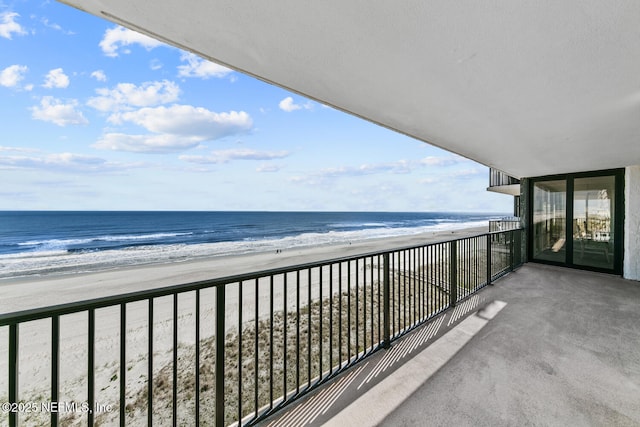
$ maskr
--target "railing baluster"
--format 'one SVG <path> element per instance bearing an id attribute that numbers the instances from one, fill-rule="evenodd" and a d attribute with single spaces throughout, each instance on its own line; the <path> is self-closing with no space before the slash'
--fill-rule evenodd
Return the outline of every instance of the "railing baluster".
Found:
<path id="1" fill-rule="evenodd" d="M 259 417 L 258 416 L 259 404 L 258 398 L 259 398 L 258 390 L 259 386 L 259 378 L 258 374 L 259 370 L 259 301 L 259 280 L 260 279 L 256 278 L 254 284 L 255 305 L 254 318 L 255 325 L 254 348 L 254 398 L 255 418 Z"/>
<path id="2" fill-rule="evenodd" d="M 514 230 L 515 236 L 515 242 L 513 243 L 515 246 L 515 251 L 517 259 L 517 265 L 519 266 L 523 263 L 522 256 L 522 235 L 523 231 L 521 230 L 516 230 L 515 232 Z"/>
<path id="3" fill-rule="evenodd" d="M 419 254 L 417 249 L 410 249 L 411 255 L 410 261 L 411 263 L 411 271 L 410 280 L 412 292 L 412 327 L 416 326 L 420 323 L 419 312 L 419 273 L 418 268 Z"/>
<path id="4" fill-rule="evenodd" d="M 413 318 L 412 323 L 414 326 L 418 324 L 418 315 L 416 311 L 418 307 L 416 299 L 417 295 L 416 284 L 417 273 L 416 268 L 416 262 L 417 258 L 416 253 L 417 249 L 411 249 L 411 262 L 412 266 L 411 270 L 412 290 L 413 293 L 412 298 L 413 310 L 412 308 Z"/>
<path id="5" fill-rule="evenodd" d="M 173 370 L 172 393 L 172 422 L 174 427 L 177 426 L 177 412 L 178 370 L 178 299 L 178 293 L 173 294 Z"/>
<path id="6" fill-rule="evenodd" d="M 300 392 L 300 306 L 301 302 L 300 297 L 300 272 L 299 269 L 296 273 L 296 393 L 299 394 Z"/>
<path id="7" fill-rule="evenodd" d="M 371 256 L 370 261 L 370 283 L 371 287 L 370 298 L 371 305 L 370 306 L 370 323 L 371 325 L 370 330 L 370 334 L 371 347 L 372 351 L 375 346 L 374 329 L 374 288 L 375 290 L 374 281 L 374 258 L 375 257 Z"/>
<path id="8" fill-rule="evenodd" d="M 444 280 L 446 276 L 448 281 L 448 273 L 445 269 L 444 255 L 446 251 L 445 248 L 445 244 L 443 244 L 438 246 L 438 269 L 436 273 L 436 281 L 440 286 L 440 290 L 438 293 L 439 296 L 438 311 L 441 311 L 445 306 L 445 299 L 444 286 L 445 282 Z"/>
<path id="9" fill-rule="evenodd" d="M 509 238 L 509 254 L 510 258 L 509 265 L 509 270 L 512 271 L 514 270 L 514 231 L 512 230 L 508 232 Z"/>
<path id="10" fill-rule="evenodd" d="M 390 253 L 383 253 L 384 267 L 383 271 L 384 275 L 383 297 L 384 311 L 384 348 L 390 348 L 391 336 L 391 326 L 390 293 Z"/>
<path id="11" fill-rule="evenodd" d="M 427 265 L 426 278 L 427 282 L 426 289 L 426 304 L 427 315 L 430 317 L 436 312 L 434 304 L 436 304 L 435 291 L 436 291 L 435 286 L 431 285 L 435 283 L 434 280 L 435 264 L 434 259 L 436 251 L 437 251 L 438 245 L 432 245 L 427 253 Z"/>
<path id="12" fill-rule="evenodd" d="M 200 289 L 196 289 L 195 298 L 195 374 L 195 425 L 200 425 Z"/>
<path id="13" fill-rule="evenodd" d="M 382 265 L 384 262 L 383 260 L 381 264 L 381 255 L 377 255 L 377 274 L 378 284 L 377 288 L 378 324 L 378 330 L 377 328 L 378 336 L 378 344 L 384 343 L 384 339 L 383 335 L 381 313 L 382 313 L 381 306 L 382 301 L 381 296 L 383 285 L 382 281 L 383 281 L 384 273 L 381 278 L 381 268 L 384 272 L 384 266 Z"/>
<path id="14" fill-rule="evenodd" d="M 333 263 L 329 265 L 329 375 L 333 374 Z"/>
<path id="15" fill-rule="evenodd" d="M 216 382 L 215 392 L 216 408 L 216 414 L 215 412 L 216 421 L 215 425 L 218 427 L 225 427 L 225 335 L 225 285 L 218 285 L 216 288 L 216 334 L 215 338 L 216 344 L 216 360 L 215 364 Z"/>
<path id="16" fill-rule="evenodd" d="M 153 343 L 154 307 L 154 299 L 149 297 L 148 302 L 148 367 L 147 390 L 147 421 L 148 427 L 153 427 L 153 377 L 154 379 L 153 370 L 153 361 L 154 347 Z"/>
<path id="17" fill-rule="evenodd" d="M 363 258 L 363 286 L 362 284 L 363 290 L 363 299 L 362 303 L 363 317 L 363 357 L 366 353 L 367 349 L 367 321 L 366 310 L 367 310 L 366 306 L 367 300 L 366 293 L 367 285 L 366 280 L 367 276 L 366 271 L 367 267 L 366 258 Z"/>
<path id="18" fill-rule="evenodd" d="M 401 261 L 400 257 L 401 251 L 392 253 L 392 263 L 394 272 L 393 277 L 393 281 L 394 291 L 397 287 L 397 328 L 394 328 L 394 332 L 393 335 L 394 337 L 399 335 L 402 328 L 402 324 L 401 319 L 403 306 L 402 305 L 401 290 L 402 286 L 401 279 Z M 397 266 L 396 263 L 396 253 L 397 255 Z M 395 305 L 391 308 L 395 310 Z M 397 281 L 396 282 L 395 277 L 398 277 Z"/>
<path id="19" fill-rule="evenodd" d="M 348 363 L 351 363 L 351 302 L 351 261 L 347 261 L 347 357 Z"/>
<path id="20" fill-rule="evenodd" d="M 311 368 L 312 339 L 312 330 L 311 326 L 312 320 L 312 269 L 310 266 L 308 269 L 308 276 L 307 280 L 308 288 L 308 313 L 307 336 L 307 346 L 308 352 L 307 359 L 308 363 L 307 364 L 308 388 L 312 387 L 311 386 L 311 381 L 312 377 Z"/>
<path id="21" fill-rule="evenodd" d="M 126 355 L 126 304 L 120 304 L 120 386 L 120 426 L 122 427 L 125 425 L 126 395 Z"/>
<path id="22" fill-rule="evenodd" d="M 18 403 L 19 395 L 19 326 L 16 322 L 9 325 L 9 355 L 8 366 L 9 370 L 8 374 L 9 384 L 9 403 L 14 404 Z M 13 427 L 18 425 L 18 411 L 9 411 L 9 425 Z"/>
<path id="23" fill-rule="evenodd" d="M 284 347 L 283 356 L 283 401 L 287 401 L 287 355 L 288 351 L 287 344 L 287 294 L 287 273 L 284 273 L 283 282 L 283 314 L 284 320 L 283 331 L 284 335 L 283 340 L 283 349 Z"/>
<path id="24" fill-rule="evenodd" d="M 485 237 L 486 241 L 486 263 L 487 285 L 493 285 L 492 276 L 492 235 L 488 233 Z"/>
<path id="25" fill-rule="evenodd" d="M 52 324 L 51 341 L 51 402 L 59 402 L 59 371 L 60 365 L 59 361 L 60 349 L 60 343 L 59 316 L 55 315 L 51 317 Z M 51 411 L 51 427 L 58 427 L 58 411 Z"/>
<path id="26" fill-rule="evenodd" d="M 95 407 L 95 386 L 94 382 L 95 378 L 95 335 L 95 308 L 88 309 L 88 355 L 87 372 L 88 376 L 87 387 L 87 402 L 90 408 Z M 88 425 L 92 426 L 94 423 L 94 415 L 93 411 L 88 411 Z M 124 402 L 120 401 L 120 406 L 122 406 Z"/>
<path id="27" fill-rule="evenodd" d="M 274 396 L 273 393 L 273 388 L 274 380 L 273 382 L 274 366 L 273 360 L 274 350 L 274 308 L 274 277 L 272 274 L 270 277 L 270 329 L 269 353 L 270 367 L 270 375 L 269 388 L 270 404 L 269 408 L 272 409 L 273 407 Z"/>
<path id="28" fill-rule="evenodd" d="M 238 382 L 237 391 L 238 389 L 237 402 L 238 420 L 242 420 L 242 405 L 243 401 L 242 390 L 243 377 L 242 379 L 243 369 L 243 326 L 242 322 L 243 304 L 243 283 L 241 280 L 238 284 L 239 289 L 238 294 L 238 363 L 237 367 L 238 371 Z M 286 326 L 285 328 L 285 337 L 286 335 Z"/>
<path id="29" fill-rule="evenodd" d="M 402 290 L 403 292 L 402 305 L 403 303 L 402 312 L 403 321 L 402 330 L 406 331 L 407 327 L 407 315 L 410 308 L 409 296 L 407 290 L 407 251 L 403 249 L 402 254 L 402 263 L 401 270 L 403 273 L 403 281 Z"/>
<path id="30" fill-rule="evenodd" d="M 321 265 L 319 268 L 319 381 L 322 381 L 323 375 L 323 268 Z"/>
<path id="31" fill-rule="evenodd" d="M 356 258 L 356 320 L 355 324 L 356 332 L 356 349 L 355 353 L 356 359 L 357 361 L 360 356 L 360 298 L 360 267 L 359 258 Z"/>
<path id="32" fill-rule="evenodd" d="M 458 282 L 457 273 L 458 268 L 457 255 L 457 241 L 450 241 L 450 282 L 449 307 L 455 307 L 457 300 L 457 290 Z"/>
<path id="33" fill-rule="evenodd" d="M 426 260 L 426 249 L 424 246 L 419 249 L 418 260 L 418 267 L 417 265 L 418 272 L 417 276 L 418 284 L 418 300 L 419 308 L 418 315 L 420 322 L 424 322 L 428 316 L 425 308 L 426 294 Z"/>
<path id="34" fill-rule="evenodd" d="M 339 349 L 338 353 L 339 355 L 340 369 L 343 365 L 343 354 L 342 337 L 343 333 L 342 318 L 342 262 L 339 262 L 338 265 L 338 318 L 338 331 L 339 329 L 338 338 L 338 345 Z"/>

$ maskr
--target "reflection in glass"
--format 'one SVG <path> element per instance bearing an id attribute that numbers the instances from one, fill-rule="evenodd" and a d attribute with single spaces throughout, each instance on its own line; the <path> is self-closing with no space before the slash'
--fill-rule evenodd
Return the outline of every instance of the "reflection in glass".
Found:
<path id="1" fill-rule="evenodd" d="M 611 269 L 613 268 L 614 216 L 615 176 L 596 177 L 575 179 L 574 183 L 573 212 L 573 263 L 579 265 Z"/>
<path id="2" fill-rule="evenodd" d="M 566 180 L 556 180 L 554 181 L 543 181 L 534 183 L 533 194 L 533 255 L 534 259 L 562 262 L 566 262 Z"/>

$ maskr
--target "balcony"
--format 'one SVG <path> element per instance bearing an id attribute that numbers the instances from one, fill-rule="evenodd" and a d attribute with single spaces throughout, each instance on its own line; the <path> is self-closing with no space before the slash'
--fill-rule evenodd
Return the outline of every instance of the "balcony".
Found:
<path id="1" fill-rule="evenodd" d="M 638 352 L 640 337 L 640 285 L 609 275 L 529 263 L 503 278 L 492 287 L 485 288 L 457 310 L 443 314 L 370 359 L 365 367 L 353 375 L 347 372 L 287 411 L 267 421 L 265 425 L 328 426 L 353 425 L 411 426 L 438 425 L 559 425 L 640 425 L 640 359 Z M 503 303 L 488 316 L 484 308 L 497 301 Z M 467 340 L 453 349 L 446 347 L 459 341 L 460 335 Z M 465 320 L 455 317 L 461 312 L 467 312 Z"/>
<path id="2" fill-rule="evenodd" d="M 368 361 L 417 328 L 453 310 L 455 314 L 475 300 L 478 291 L 521 264 L 522 230 L 518 229 L 271 270 L 10 313 L 0 313 L 0 369 L 9 375 L 0 378 L 0 402 L 4 402 L 0 425 L 92 425 L 97 424 L 254 425 L 344 374 L 353 375 L 368 366 Z"/>
<path id="3" fill-rule="evenodd" d="M 486 191 L 496 192 L 509 195 L 518 196 L 520 195 L 520 180 L 506 174 L 496 169 L 490 168 L 489 186 Z"/>

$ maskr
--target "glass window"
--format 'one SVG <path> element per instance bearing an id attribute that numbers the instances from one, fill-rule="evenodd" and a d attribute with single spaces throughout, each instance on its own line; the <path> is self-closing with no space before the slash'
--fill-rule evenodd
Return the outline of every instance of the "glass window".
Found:
<path id="1" fill-rule="evenodd" d="M 614 269 L 614 247 L 615 189 L 615 176 L 599 176 L 601 177 L 578 178 L 574 179 L 573 213 L 573 263 L 578 265 L 609 269 Z"/>
<path id="2" fill-rule="evenodd" d="M 566 180 L 554 180 L 534 182 L 533 195 L 533 259 L 553 261 L 564 263 L 566 260 Z"/>

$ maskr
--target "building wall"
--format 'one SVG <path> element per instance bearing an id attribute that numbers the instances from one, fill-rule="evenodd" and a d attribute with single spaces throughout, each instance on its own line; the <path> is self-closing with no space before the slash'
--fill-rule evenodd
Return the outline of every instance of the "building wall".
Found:
<path id="1" fill-rule="evenodd" d="M 636 166 L 627 167 L 625 171 L 625 220 L 624 243 L 624 257 L 623 274 L 624 278 L 634 280 L 640 280 L 640 165 Z"/>

